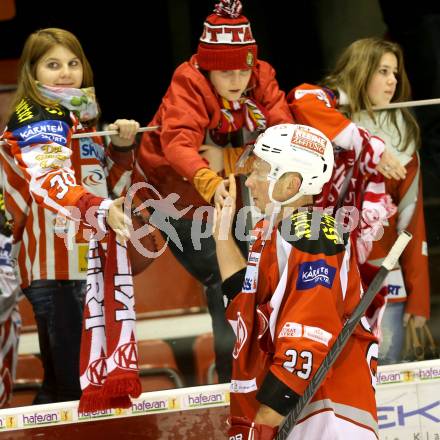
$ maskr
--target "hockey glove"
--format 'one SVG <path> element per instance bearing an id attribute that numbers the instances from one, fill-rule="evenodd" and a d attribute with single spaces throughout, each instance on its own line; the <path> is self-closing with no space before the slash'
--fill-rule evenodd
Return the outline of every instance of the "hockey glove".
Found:
<path id="1" fill-rule="evenodd" d="M 231 419 L 231 426 L 228 432 L 228 436 L 229 440 L 271 440 L 275 439 L 278 429 L 277 427 L 271 427 L 267 425 L 257 424 L 251 421 L 244 417 L 237 417 L 233 416 Z"/>

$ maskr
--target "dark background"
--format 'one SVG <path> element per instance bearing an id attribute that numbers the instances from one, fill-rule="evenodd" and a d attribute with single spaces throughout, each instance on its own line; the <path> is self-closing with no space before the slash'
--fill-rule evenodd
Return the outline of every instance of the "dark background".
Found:
<path id="1" fill-rule="evenodd" d="M 61 27 L 73 32 L 79 39 L 92 66 L 95 76 L 95 87 L 105 123 L 119 118 L 135 118 L 144 126 L 148 123 L 159 105 L 171 79 L 174 69 L 189 58 L 196 50 L 204 19 L 211 13 L 216 0 L 122 0 L 116 5 L 96 0 L 70 2 L 59 0 L 16 0 L 16 15 L 12 20 L 0 21 L 0 61 L 19 58 L 26 37 L 35 30 L 47 27 Z M 407 70 L 413 89 L 413 99 L 440 98 L 440 2 L 421 0 L 407 4 L 397 0 L 243 0 L 244 6 L 243 13 L 249 18 L 259 49 L 259 58 L 268 61 L 275 68 L 281 89 L 287 92 L 293 87 L 303 82 L 316 82 L 331 69 L 339 52 L 356 39 L 371 36 L 388 36 L 396 40 L 403 46 Z M 438 269 L 440 260 L 440 106 L 418 107 L 417 115 L 422 128 L 423 140 L 421 152 L 427 228 L 432 286 L 431 300 L 435 337 L 440 341 L 440 273 Z"/>
<path id="2" fill-rule="evenodd" d="M 26 37 L 35 30 L 47 27 L 61 27 L 73 32 L 79 39 L 93 68 L 97 95 L 102 109 L 104 122 L 120 117 L 136 118 L 144 126 L 153 115 L 170 81 L 174 69 L 196 51 L 204 20 L 211 12 L 215 2 L 211 0 L 164 0 L 160 1 L 124 0 L 116 7 L 101 1 L 66 2 L 47 0 L 32 1 L 16 0 L 16 16 L 11 20 L 0 22 L 0 59 L 19 58 Z M 310 82 L 320 78 L 322 71 L 322 58 L 316 31 L 315 13 L 316 3 L 312 1 L 273 2 L 254 0 L 244 1 L 243 13 L 250 19 L 253 32 L 259 46 L 259 57 L 269 62 L 275 67 L 280 85 L 286 92 L 295 85 L 306 80 Z"/>
<path id="3" fill-rule="evenodd" d="M 175 68 L 195 53 L 205 18 L 211 13 L 217 0 L 122 0 L 115 5 L 95 0 L 68 2 L 49 0 L 15 0 L 16 14 L 12 19 L 0 21 L 0 69 L 2 60 L 19 58 L 25 40 L 30 33 L 45 27 L 62 27 L 74 33 L 79 39 L 94 71 L 96 92 L 102 111 L 102 122 L 111 122 L 118 118 L 134 118 L 143 126 L 147 125 L 155 113 L 168 86 Z M 268 61 L 275 68 L 281 89 L 286 92 L 303 82 L 316 82 L 331 70 L 339 53 L 354 40 L 370 36 L 389 37 L 400 43 L 404 50 L 406 66 L 416 100 L 440 97 L 440 2 L 433 3 L 429 0 L 419 0 L 408 8 L 398 0 L 242 0 L 244 13 L 250 21 L 259 49 L 259 58 Z M 416 107 L 416 115 L 422 128 L 423 146 L 421 153 L 424 164 L 424 176 L 440 176 L 440 106 Z M 427 182 L 425 189 L 429 196 L 440 197 L 439 184 Z M 437 229 L 428 231 L 438 239 L 440 252 L 440 234 Z"/>

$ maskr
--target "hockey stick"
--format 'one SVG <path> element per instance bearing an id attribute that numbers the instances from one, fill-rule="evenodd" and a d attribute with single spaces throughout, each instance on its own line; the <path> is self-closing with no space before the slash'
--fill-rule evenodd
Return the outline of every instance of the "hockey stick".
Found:
<path id="1" fill-rule="evenodd" d="M 421 106 L 436 105 L 440 104 L 440 98 L 434 98 L 432 99 L 418 100 L 414 101 L 398 102 L 390 103 L 382 106 L 374 107 L 371 109 L 374 111 L 385 110 L 389 109 L 402 108 L 414 107 Z"/>
<path id="2" fill-rule="evenodd" d="M 89 138 L 93 136 L 98 136 L 117 135 L 119 132 L 116 130 L 103 130 L 105 131 L 101 131 L 82 133 L 77 133 L 72 135 L 73 140 L 74 139 L 83 138 Z M 141 127 L 137 130 L 138 134 L 140 132 L 154 131 L 160 128 L 162 126 L 150 126 L 146 127 Z M 7 141 L 1 141 L 0 139 L 0 146 L 7 143 L 5 142 Z"/>
<path id="3" fill-rule="evenodd" d="M 93 136 L 97 136 L 116 135 L 119 133 L 117 130 L 106 130 L 102 131 L 83 133 L 77 133 L 72 135 L 72 138 L 85 138 Z M 140 132 L 154 131 L 160 128 L 160 126 L 150 126 L 146 127 L 141 127 L 137 130 L 138 134 Z"/>
<path id="4" fill-rule="evenodd" d="M 378 272 L 369 286 L 366 292 L 348 320 L 347 320 L 333 345 L 314 375 L 305 391 L 291 412 L 287 415 L 279 429 L 276 440 L 286 440 L 293 428 L 301 412 L 316 392 L 333 364 L 341 352 L 366 310 L 373 300 L 376 294 L 380 289 L 387 275 L 395 266 L 399 258 L 412 236 L 409 232 L 403 231 L 399 236 L 384 260 Z"/>

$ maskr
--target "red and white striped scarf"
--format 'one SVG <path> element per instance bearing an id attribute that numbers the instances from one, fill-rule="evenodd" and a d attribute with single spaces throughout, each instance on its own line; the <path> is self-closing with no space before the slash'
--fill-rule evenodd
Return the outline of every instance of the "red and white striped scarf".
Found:
<path id="1" fill-rule="evenodd" d="M 391 197 L 386 192 L 383 176 L 376 171 L 376 166 L 380 160 L 383 149 L 383 144 L 374 136 L 370 136 L 366 130 L 359 129 L 362 139 L 362 148 L 358 150 L 354 148 L 347 150 L 341 150 L 335 153 L 334 169 L 331 180 L 325 185 L 320 196 L 316 201 L 316 205 L 325 208 L 332 206 L 335 212 L 339 207 L 355 207 L 361 215 L 357 227 L 351 235 L 355 242 L 358 260 L 361 264 L 365 262 L 372 248 L 373 241 L 381 238 L 378 234 L 388 218 L 396 212 L 396 207 L 392 202 Z"/>
<path id="2" fill-rule="evenodd" d="M 108 234 L 107 252 L 103 249 L 102 242 L 95 239 L 90 240 L 88 260 L 87 289 L 85 302 L 80 362 L 80 381 L 83 392 L 79 404 L 79 412 L 87 412 L 115 408 L 126 408 L 131 406 L 130 397 L 138 397 L 141 393 L 141 386 L 139 378 L 137 345 L 135 331 L 135 315 L 133 281 L 130 264 L 127 255 L 127 248 L 116 240 L 115 234 L 111 229 Z"/>
<path id="3" fill-rule="evenodd" d="M 251 132 L 258 130 L 262 131 L 266 129 L 266 124 L 267 118 L 266 111 L 263 106 L 259 104 L 251 98 L 243 96 L 238 101 L 228 101 L 227 99 L 220 97 L 219 99 L 221 110 L 221 116 L 219 124 L 215 131 L 222 133 L 229 133 L 237 131 L 244 126 Z"/>

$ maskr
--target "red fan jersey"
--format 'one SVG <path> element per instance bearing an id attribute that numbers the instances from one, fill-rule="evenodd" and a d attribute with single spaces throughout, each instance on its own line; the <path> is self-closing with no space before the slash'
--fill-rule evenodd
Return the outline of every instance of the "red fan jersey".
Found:
<path id="1" fill-rule="evenodd" d="M 6 143 L 0 147 L 1 151 L 0 157 L 6 176 L 4 184 L 6 209 L 14 221 L 14 240 L 20 246 L 18 258 L 23 288 L 33 280 L 46 279 L 85 279 L 87 268 L 87 238 L 79 222 L 71 219 L 81 217 L 77 205 L 80 198 L 89 193 L 104 199 L 108 197 L 108 187 L 118 196 L 129 186 L 133 161 L 133 153 L 116 152 L 110 147 L 106 151 L 101 138 L 90 133 L 90 137 L 71 140 L 72 133 L 82 131 L 74 114 L 61 106 L 54 108 L 44 107 L 28 99 L 24 99 L 17 106 L 2 137 Z"/>

